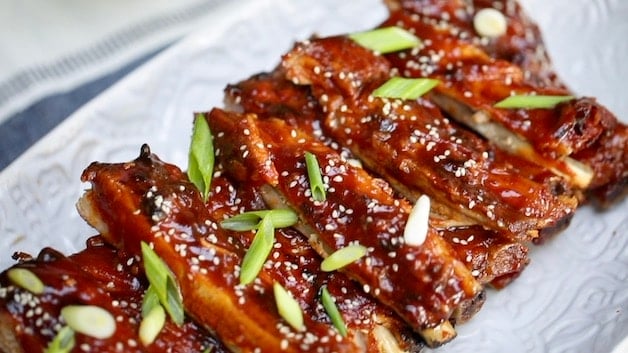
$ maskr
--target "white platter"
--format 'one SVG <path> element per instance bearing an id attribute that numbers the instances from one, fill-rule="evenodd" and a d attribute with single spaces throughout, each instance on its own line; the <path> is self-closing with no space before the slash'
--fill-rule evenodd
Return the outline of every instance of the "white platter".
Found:
<path id="1" fill-rule="evenodd" d="M 192 113 L 221 105 L 223 87 L 260 71 L 272 69 L 294 40 L 306 38 L 313 33 L 330 34 L 360 30 L 375 26 L 387 13 L 379 1 L 341 2 L 333 0 L 315 1 L 248 0 L 230 3 L 202 28 L 129 76 L 77 112 L 0 174 L 0 267 L 5 268 L 13 262 L 10 257 L 16 250 L 36 254 L 43 246 L 51 246 L 68 253 L 82 249 L 86 238 L 94 233 L 77 215 L 74 204 L 85 186 L 79 181 L 80 173 L 92 161 L 120 162 L 136 158 L 142 143 L 147 142 L 161 158 L 185 168 Z M 555 239 L 531 252 L 532 263 L 514 284 L 499 292 L 491 291 L 484 308 L 470 323 L 459 327 L 459 338 L 437 352 L 610 352 L 628 333 L 628 204 L 626 200 L 608 212 L 600 213 L 588 207 L 579 210 L 570 228 Z M 576 92 L 596 96 L 626 122 L 628 118 L 628 100 L 623 88 L 628 76 L 628 66 L 624 62 L 628 55 L 628 2 L 623 0 L 526 0 L 522 2 L 540 23 L 558 70 Z"/>

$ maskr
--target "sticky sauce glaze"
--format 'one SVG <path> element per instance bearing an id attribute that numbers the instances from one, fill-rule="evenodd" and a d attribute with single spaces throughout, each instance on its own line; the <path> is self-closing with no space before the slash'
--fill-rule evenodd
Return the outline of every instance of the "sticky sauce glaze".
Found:
<path id="1" fill-rule="evenodd" d="M 73 352 L 187 352 L 194 351 L 199 352 L 211 347 L 214 352 L 226 352 L 225 348 L 204 330 L 189 320 L 179 327 L 167 319 L 165 326 L 152 344 L 144 346 L 139 339 L 139 325 L 141 321 L 141 304 L 147 285 L 145 278 L 140 273 L 138 264 L 133 257 L 128 257 L 105 244 L 101 237 L 93 237 L 88 240 L 87 248 L 78 253 L 68 257 L 50 248 L 43 249 L 37 257 L 18 264 L 12 268 L 25 268 L 35 274 L 44 284 L 44 294 L 35 295 L 12 284 L 6 275 L 6 270 L 0 277 L 0 311 L 7 313 L 12 317 L 15 333 L 24 352 L 42 352 L 65 324 L 60 315 L 60 310 L 67 305 L 93 305 L 101 307 L 115 317 L 116 329 L 112 337 L 105 339 L 97 339 L 79 333 L 75 334 L 76 344 Z"/>
<path id="2" fill-rule="evenodd" d="M 387 60 L 343 37 L 334 37 L 314 40 L 298 44 L 284 59 L 283 64 L 287 77 L 297 84 L 308 83 L 326 114 L 325 131 L 356 154 L 370 168 L 412 191 L 429 194 L 452 209 L 461 211 L 478 222 L 494 229 L 510 231 L 514 240 L 527 240 L 538 235 L 538 230 L 561 222 L 561 218 L 570 218 L 577 201 L 566 192 L 558 194 L 551 183 L 538 183 L 543 178 L 530 176 L 547 174 L 538 167 L 519 158 L 500 153 L 495 147 L 471 132 L 446 118 L 431 100 L 421 98 L 415 101 L 373 98 L 371 92 L 385 82 L 394 72 Z"/>
<path id="3" fill-rule="evenodd" d="M 270 274 L 261 274 L 251 285 L 239 285 L 240 264 L 247 247 L 242 238 L 223 231 L 212 217 L 197 190 L 177 167 L 161 162 L 145 145 L 139 158 L 132 162 L 121 164 L 93 164 L 84 172 L 84 180 L 92 182 L 92 189 L 87 195 L 98 209 L 99 215 L 109 227 L 109 232 L 102 235 L 110 242 L 130 253 L 137 255 L 140 240 L 149 243 L 172 270 L 180 285 L 186 312 L 200 324 L 213 332 L 228 347 L 235 347 L 244 352 L 274 351 L 281 350 L 285 352 L 355 352 L 356 347 L 349 339 L 339 336 L 330 325 L 305 317 L 305 331 L 295 331 L 277 313 Z M 226 189 L 229 195 L 233 196 L 233 190 Z"/>
<path id="4" fill-rule="evenodd" d="M 418 247 L 404 245 L 403 230 L 411 207 L 406 201 L 392 197 L 391 190 L 385 188 L 363 170 L 352 167 L 332 149 L 302 134 L 282 121 L 274 119 L 258 120 L 251 116 L 243 116 L 215 110 L 207 117 L 210 127 L 217 137 L 216 144 L 222 146 L 220 160 L 233 162 L 232 167 L 237 171 L 248 166 L 248 174 L 258 173 L 259 183 L 268 183 L 277 189 L 316 234 L 307 234 L 317 249 L 325 255 L 351 244 L 360 244 L 368 248 L 368 255 L 342 270 L 361 283 L 363 290 L 392 308 L 407 322 L 418 330 L 436 326 L 449 318 L 460 302 L 475 297 L 479 288 L 467 269 L 451 255 L 449 248 L 432 229 L 425 243 Z M 312 200 L 303 154 L 307 150 L 317 157 L 327 192 L 327 201 L 320 202 Z M 255 166 L 263 166 L 256 171 Z M 250 137 L 255 135 L 259 140 Z"/>

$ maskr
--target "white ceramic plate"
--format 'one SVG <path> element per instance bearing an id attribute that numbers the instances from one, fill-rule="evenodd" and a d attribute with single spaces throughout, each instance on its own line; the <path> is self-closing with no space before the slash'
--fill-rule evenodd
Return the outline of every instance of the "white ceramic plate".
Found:
<path id="1" fill-rule="evenodd" d="M 0 175 L 0 265 L 3 269 L 12 263 L 10 256 L 15 250 L 36 254 L 43 246 L 52 246 L 65 252 L 80 251 L 86 238 L 95 233 L 77 215 L 74 205 L 84 187 L 79 180 L 81 171 L 93 160 L 117 162 L 136 158 L 142 143 L 148 142 L 159 156 L 185 168 L 192 112 L 221 105 L 222 90 L 226 83 L 235 82 L 259 71 L 272 69 L 294 40 L 306 38 L 313 33 L 330 34 L 371 28 L 385 17 L 385 8 L 376 0 L 358 2 L 251 0 L 230 3 L 200 30 L 126 78 L 80 110 L 38 143 Z M 553 241 L 531 252 L 532 263 L 515 283 L 501 292 L 490 291 L 485 308 L 469 323 L 459 327 L 459 337 L 438 352 L 610 352 L 628 332 L 628 200 L 608 212 L 598 213 L 587 207 L 579 210 L 570 228 Z M 628 2 L 621 0 L 525 0 L 524 4 L 541 24 L 557 67 L 568 83 L 579 93 L 597 96 L 626 121 L 628 117 L 628 105 L 623 88 L 627 75 L 628 42 L 623 36 L 628 33 Z"/>

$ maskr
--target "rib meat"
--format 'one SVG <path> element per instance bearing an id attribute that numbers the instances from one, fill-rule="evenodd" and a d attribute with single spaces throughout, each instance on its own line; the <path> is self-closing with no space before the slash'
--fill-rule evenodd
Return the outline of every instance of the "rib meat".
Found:
<path id="1" fill-rule="evenodd" d="M 559 79 L 552 66 L 538 26 L 526 13 L 519 2 L 510 0 L 474 0 L 470 1 L 460 0 L 441 1 L 437 0 L 384 0 L 391 12 L 403 10 L 435 25 L 446 25 L 453 36 L 457 35 L 460 39 L 481 47 L 491 58 L 508 61 L 520 67 L 523 71 L 525 80 L 539 86 L 565 88 L 564 84 Z M 482 37 L 474 30 L 473 21 L 476 12 L 486 8 L 493 8 L 502 12 L 507 20 L 506 33 L 496 38 Z"/>
<path id="2" fill-rule="evenodd" d="M 542 230 L 561 228 L 571 217 L 577 203 L 560 178 L 549 177 L 546 171 L 528 162 L 505 154 L 474 134 L 445 118 L 431 100 L 405 101 L 375 98 L 370 93 L 385 82 L 393 73 L 387 60 L 362 47 L 345 37 L 339 36 L 312 40 L 297 44 L 294 49 L 284 56 L 283 65 L 287 77 L 296 84 L 309 85 L 325 111 L 324 129 L 330 136 L 347 147 L 369 167 L 388 180 L 412 201 L 421 193 L 427 193 L 436 200 L 490 228 L 507 233 L 516 240 L 528 240 L 536 238 Z"/>
<path id="3" fill-rule="evenodd" d="M 36 275 L 44 284 L 44 294 L 36 295 L 14 285 L 7 277 L 7 270 L 0 275 L 0 352 L 13 353 L 43 352 L 63 324 L 59 313 L 65 305 L 95 305 L 104 308 L 117 318 L 115 334 L 107 339 L 96 339 L 79 333 L 75 334 L 75 347 L 88 348 L 90 352 L 199 352 L 208 348 L 217 353 L 226 352 L 226 349 L 199 326 L 189 320 L 179 327 L 169 320 L 151 345 L 145 346 L 138 339 L 139 324 L 142 320 L 141 313 L 142 299 L 147 286 L 145 278 L 138 271 L 138 266 L 133 257 L 129 257 L 104 244 L 101 237 L 93 237 L 88 240 L 87 248 L 76 254 L 67 257 L 50 248 L 43 249 L 36 258 L 26 259 L 10 268 L 27 269 Z"/>
<path id="4" fill-rule="evenodd" d="M 325 286 L 334 298 L 348 329 L 366 352 L 383 352 L 387 353 L 420 352 L 424 342 L 402 321 L 390 310 L 363 292 L 359 285 L 340 272 L 324 272 L 320 270 L 321 259 L 302 234 L 292 228 L 275 229 L 275 245 L 266 271 L 275 272 L 276 277 L 283 276 L 286 289 L 293 293 L 308 315 L 332 325 L 320 303 L 320 287 Z M 207 205 L 214 219 L 221 220 L 234 216 L 244 211 L 267 209 L 260 190 L 249 183 L 234 183 L 222 176 L 213 178 L 211 195 Z M 243 242 L 249 243 L 253 235 L 248 232 L 234 232 L 233 237 L 241 237 Z"/>
<path id="5" fill-rule="evenodd" d="M 181 289 L 184 307 L 187 314 L 213 333 L 233 352 L 277 351 L 290 352 L 363 352 L 352 336 L 342 337 L 329 324 L 304 314 L 306 331 L 301 332 L 291 328 L 279 315 L 275 305 L 272 287 L 274 280 L 285 286 L 286 277 L 277 276 L 278 270 L 263 271 L 252 284 L 247 286 L 239 284 L 239 271 L 242 258 L 249 244 L 222 230 L 212 218 L 197 189 L 177 167 L 162 162 L 144 146 L 139 158 L 131 162 L 116 164 L 93 163 L 83 172 L 82 180 L 91 182 L 92 188 L 86 192 L 79 203 L 79 211 L 90 224 L 100 231 L 108 242 L 131 255 L 139 256 L 141 241 L 152 245 L 155 251 L 172 270 Z"/>
<path id="6" fill-rule="evenodd" d="M 429 333 L 442 331 L 440 325 L 445 324 L 455 310 L 462 302 L 474 299 L 480 291 L 480 286 L 463 264 L 452 256 L 452 251 L 434 229 L 430 229 L 423 246 L 405 246 L 402 236 L 410 206 L 405 200 L 394 198 L 384 181 L 371 178 L 363 169 L 354 167 L 342 159 L 337 152 L 278 119 L 258 119 L 252 114 L 242 115 L 215 109 L 206 116 L 220 153 L 216 156 L 228 173 L 238 180 L 251 180 L 262 188 L 266 202 L 273 207 L 284 207 L 288 205 L 296 211 L 303 223 L 304 231 L 313 247 L 323 256 L 348 245 L 358 243 L 370 249 L 367 256 L 344 268 L 344 272 L 362 284 L 364 290 L 392 309 L 426 339 L 428 345 L 438 345 L 453 337 L 435 337 Z M 313 153 L 319 160 L 328 192 L 327 201 L 321 202 L 312 200 L 303 158 L 306 151 Z"/>
<path id="7" fill-rule="evenodd" d="M 523 270 L 528 262 L 527 247 L 521 243 L 510 240 L 506 236 L 479 226 L 469 225 L 470 221 L 443 205 L 433 205 L 431 215 L 432 223 L 455 250 L 458 257 L 476 276 L 479 283 L 490 283 L 500 288 L 513 279 Z M 320 125 L 324 115 L 317 101 L 311 94 L 309 86 L 297 86 L 287 79 L 282 69 L 278 67 L 274 72 L 258 74 L 239 83 L 229 85 L 226 90 L 227 105 L 231 110 L 253 113 L 262 118 L 279 118 L 301 131 L 308 131 L 312 138 L 318 138 L 328 145 L 340 148 L 337 143 L 324 134 Z M 340 153 L 352 160 L 356 160 L 348 152 L 341 149 Z"/>
<path id="8" fill-rule="evenodd" d="M 479 47 L 453 33 L 451 24 L 443 21 L 436 24 L 431 21 L 404 11 L 394 11 L 382 26 L 397 25 L 408 29 L 423 39 L 423 45 L 417 49 L 386 55 L 392 64 L 403 76 L 437 78 L 443 82 L 434 91 L 431 98 L 453 117 L 470 126 L 505 150 L 530 160 L 569 180 L 572 185 L 584 190 L 601 188 L 613 190 L 624 184 L 628 174 L 626 164 L 626 146 L 628 135 L 625 127 L 604 107 L 591 98 L 575 98 L 550 109 L 495 109 L 494 104 L 515 92 L 520 95 L 572 95 L 568 90 L 558 87 L 546 87 L 529 82 L 521 68 L 507 61 L 492 58 Z M 605 157 L 595 160 L 581 158 L 579 154 L 587 151 Z"/>

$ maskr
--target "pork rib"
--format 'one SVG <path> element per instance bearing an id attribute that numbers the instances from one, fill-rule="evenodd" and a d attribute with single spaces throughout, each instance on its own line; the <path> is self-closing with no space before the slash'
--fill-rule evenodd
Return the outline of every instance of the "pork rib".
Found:
<path id="1" fill-rule="evenodd" d="M 282 277 L 285 288 L 294 295 L 308 315 L 331 325 L 328 316 L 321 306 L 320 289 L 325 286 L 333 297 L 350 333 L 366 352 L 381 352 L 388 353 L 417 352 L 421 350 L 423 342 L 401 319 L 390 310 L 363 292 L 359 285 L 340 272 L 325 272 L 320 269 L 322 259 L 309 244 L 305 236 L 292 228 L 275 229 L 275 243 L 266 271 L 273 273 L 275 278 Z M 235 183 L 222 176 L 215 176 L 212 182 L 212 192 L 207 204 L 213 218 L 218 221 L 232 217 L 242 212 L 267 209 L 260 190 L 247 182 Z M 233 232 L 233 236 L 241 239 L 243 243 L 250 243 L 252 236 L 249 232 Z"/>
<path id="2" fill-rule="evenodd" d="M 263 189 L 266 202 L 273 207 L 284 207 L 288 205 L 295 210 L 303 222 L 304 231 L 313 247 L 323 256 L 348 245 L 358 243 L 370 249 L 367 256 L 344 268 L 344 272 L 361 283 L 364 290 L 392 309 L 426 339 L 428 345 L 438 345 L 454 337 L 435 337 L 429 333 L 442 331 L 439 325 L 445 324 L 460 303 L 474 299 L 480 291 L 480 286 L 463 264 L 452 256 L 452 251 L 432 228 L 422 246 L 405 246 L 402 235 L 411 206 L 404 200 L 393 198 L 385 182 L 373 178 L 360 168 L 356 168 L 341 159 L 337 152 L 277 119 L 258 119 L 252 114 L 242 115 L 215 109 L 205 116 L 215 137 L 215 145 L 221 150 L 217 157 L 227 172 L 238 180 L 251 180 Z M 325 202 L 314 201 L 310 193 L 304 159 L 305 151 L 315 154 L 320 164 L 327 184 L 328 196 Z"/>
<path id="3" fill-rule="evenodd" d="M 324 129 L 328 134 L 354 152 L 367 166 L 386 178 L 411 200 L 415 200 L 421 192 L 428 194 L 436 200 L 490 228 L 507 232 L 514 240 L 528 240 L 536 238 L 545 229 L 552 230 L 568 223 L 578 202 L 570 193 L 560 178 L 547 177 L 546 171 L 526 161 L 507 155 L 469 131 L 445 118 L 431 100 L 422 98 L 415 101 L 405 101 L 372 97 L 371 92 L 390 78 L 393 72 L 388 61 L 345 37 L 340 36 L 312 40 L 297 44 L 294 49 L 284 56 L 283 65 L 287 77 L 296 84 L 309 85 L 325 111 Z"/>
<path id="4" fill-rule="evenodd" d="M 270 73 L 262 73 L 237 83 L 229 85 L 225 91 L 227 106 L 233 110 L 257 114 L 261 118 L 280 118 L 292 126 L 311 135 L 313 139 L 318 138 L 326 144 L 340 149 L 341 154 L 352 161 L 357 160 L 349 152 L 344 150 L 332 139 L 325 135 L 321 126 L 323 115 L 321 108 L 317 101 L 311 94 L 309 86 L 297 86 L 287 79 L 282 69 L 278 68 Z M 494 231 L 470 223 L 474 222 L 443 205 L 432 203 L 431 219 L 433 224 L 456 251 L 461 261 L 475 274 L 479 283 L 490 283 L 500 288 L 524 269 L 528 261 L 526 246 Z M 392 184 L 399 190 L 405 189 L 398 185 Z"/>
<path id="5" fill-rule="evenodd" d="M 140 243 L 145 242 L 152 245 L 155 251 L 171 269 L 181 289 L 185 311 L 197 322 L 212 332 L 233 352 L 275 351 L 292 352 L 362 352 L 352 337 L 342 337 L 327 322 L 320 322 L 309 316 L 304 316 L 306 331 L 295 331 L 278 314 L 273 297 L 272 280 L 280 282 L 285 278 L 273 278 L 273 272 L 264 272 L 249 286 L 239 284 L 240 263 L 247 246 L 223 230 L 214 222 L 197 189 L 177 167 L 164 163 L 151 153 L 147 146 L 143 146 L 140 157 L 131 162 L 115 164 L 92 163 L 83 173 L 82 180 L 91 182 L 92 188 L 85 193 L 79 203 L 79 211 L 86 220 L 101 232 L 108 242 L 134 256 L 140 256 Z"/>
<path id="6" fill-rule="evenodd" d="M 435 102 L 456 119 L 468 125 L 503 149 L 540 165 L 569 180 L 572 185 L 583 190 L 612 190 L 619 194 L 628 177 L 626 151 L 628 143 L 628 131 L 611 112 L 592 98 L 575 98 L 550 109 L 497 109 L 494 104 L 514 93 L 521 95 L 552 95 L 565 96 L 573 94 L 565 88 L 539 85 L 526 79 L 526 72 L 518 66 L 506 61 L 492 58 L 480 47 L 461 37 L 446 20 L 438 23 L 407 11 L 394 11 L 382 26 L 396 25 L 410 30 L 423 40 L 422 46 L 412 50 L 386 55 L 392 64 L 405 77 L 434 77 L 442 81 L 432 96 Z M 586 152 L 596 154 L 599 158 L 594 160 L 581 157 Z M 603 199 L 611 199 L 612 192 L 602 192 Z"/>
<path id="7" fill-rule="evenodd" d="M 64 323 L 60 316 L 61 309 L 67 305 L 93 305 L 101 307 L 116 317 L 116 330 L 110 338 L 98 339 L 79 333 L 75 333 L 75 347 L 88 348 L 90 352 L 180 352 L 200 352 L 208 348 L 217 353 L 228 351 L 204 330 L 189 320 L 179 327 L 168 319 L 153 343 L 144 347 L 138 336 L 143 296 L 147 286 L 145 278 L 138 271 L 138 263 L 132 256 L 128 256 L 105 244 L 101 237 L 92 237 L 87 242 L 87 248 L 73 255 L 67 257 L 50 248 L 43 249 L 36 258 L 24 259 L 0 275 L 0 319 L 2 330 L 0 334 L 0 351 L 5 353 L 40 352 L 44 351 Z M 44 284 L 43 294 L 34 294 L 13 284 L 6 275 L 12 269 L 25 269 L 36 275 Z"/>
<path id="8" fill-rule="evenodd" d="M 434 25 L 447 25 L 452 35 L 457 35 L 460 39 L 480 47 L 492 58 L 510 62 L 520 67 L 523 71 L 525 80 L 539 86 L 560 88 L 565 86 L 558 77 L 553 68 L 539 29 L 535 22 L 528 16 L 523 8 L 517 1 L 503 0 L 474 0 L 470 1 L 460 0 L 443 1 L 435 0 L 384 0 L 391 12 L 403 10 L 426 21 L 430 21 Z M 506 19 L 506 33 L 500 36 L 491 38 L 482 36 L 476 32 L 473 23 L 475 16 L 481 9 L 494 8 L 501 12 Z"/>

